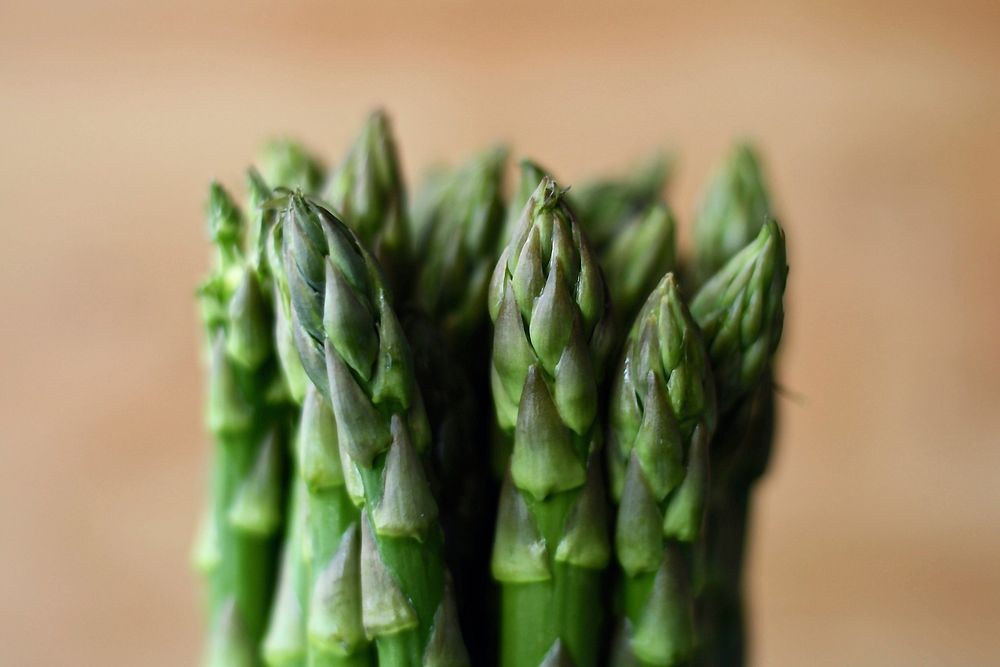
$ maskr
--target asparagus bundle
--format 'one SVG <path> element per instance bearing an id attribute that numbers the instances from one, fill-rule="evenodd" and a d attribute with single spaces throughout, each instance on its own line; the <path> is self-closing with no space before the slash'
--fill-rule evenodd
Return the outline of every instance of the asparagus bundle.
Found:
<path id="1" fill-rule="evenodd" d="M 786 272 L 784 234 L 773 219 L 754 150 L 740 145 L 711 184 L 695 224 L 695 262 L 681 265 L 675 245 L 676 223 L 663 194 L 670 166 L 661 158 L 624 177 L 596 181 L 568 194 L 536 162 L 521 160 L 510 191 L 505 191 L 507 148 L 485 150 L 461 166 L 436 170 L 409 204 L 387 115 L 372 113 L 342 161 L 328 171 L 300 145 L 283 140 L 266 145 L 258 171 L 247 171 L 248 221 L 220 185 L 210 190 L 209 223 L 216 265 L 200 291 L 209 371 L 208 425 L 216 444 L 210 497 L 195 556 L 209 590 L 206 666 L 332 667 L 593 666 L 739 665 L 744 661 L 742 571 L 752 487 L 767 465 L 774 429 L 774 356 L 781 337 Z"/>
<path id="2" fill-rule="evenodd" d="M 329 570 L 331 545 L 338 545 L 346 530 L 345 525 L 358 516 L 352 505 L 343 502 L 343 480 L 336 469 L 337 442 L 329 411 L 319 400 L 301 365 L 292 340 L 289 287 L 280 254 L 281 229 L 269 204 L 273 193 L 259 172 L 250 168 L 247 180 L 250 202 L 259 213 L 259 224 L 250 244 L 258 254 L 260 265 L 270 279 L 276 314 L 274 336 L 288 402 L 299 415 L 292 450 L 291 494 L 280 578 L 261 654 L 268 665 L 369 665 L 366 642 L 341 641 L 329 629 L 328 592 L 321 575 Z M 314 191 L 322 184 L 323 167 L 299 145 L 283 139 L 266 145 L 261 158 L 261 169 L 269 181 L 283 187 L 293 186 Z M 351 591 L 349 580 L 344 590 Z"/>

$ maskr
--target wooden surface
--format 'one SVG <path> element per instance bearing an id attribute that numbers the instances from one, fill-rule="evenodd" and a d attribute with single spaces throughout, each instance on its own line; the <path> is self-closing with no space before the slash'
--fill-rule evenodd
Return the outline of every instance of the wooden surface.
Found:
<path id="1" fill-rule="evenodd" d="M 621 165 L 661 144 L 677 149 L 682 161 L 671 201 L 686 226 L 703 180 L 732 138 L 749 134 L 762 143 L 790 241 L 791 278 L 782 379 L 791 397 L 782 404 L 780 450 L 759 499 L 751 575 L 758 665 L 994 665 L 1000 663 L 1000 310 L 1000 9 L 996 3 L 765 3 L 741 10 L 706 4 L 485 3 L 377 4 L 350 11 L 321 3 L 270 8 L 258 3 L 31 3 L 9 0 L 0 6 L 0 663 L 8 665 L 191 665 L 199 650 L 197 583 L 187 565 L 206 459 L 193 288 L 207 263 L 201 208 L 209 177 L 235 184 L 262 137 L 290 131 L 335 158 L 373 104 L 392 112 L 410 175 L 438 158 L 455 159 L 500 137 L 545 162 L 568 181 Z"/>

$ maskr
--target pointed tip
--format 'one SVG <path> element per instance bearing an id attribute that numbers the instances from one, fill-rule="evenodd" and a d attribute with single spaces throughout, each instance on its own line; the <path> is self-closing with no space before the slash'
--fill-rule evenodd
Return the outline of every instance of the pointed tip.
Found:
<path id="1" fill-rule="evenodd" d="M 206 210 L 210 235 L 215 244 L 230 244 L 239 243 L 243 225 L 242 214 L 229 192 L 220 182 L 214 180 L 210 182 Z"/>
<path id="2" fill-rule="evenodd" d="M 236 603 L 236 599 L 230 598 L 223 603 L 222 608 L 219 612 L 209 650 L 209 655 L 206 663 L 207 667 L 253 667 L 256 662 L 255 657 L 256 651 Z"/>
<path id="3" fill-rule="evenodd" d="M 255 166 L 251 166 L 246 169 L 245 179 L 248 192 L 252 201 L 259 205 L 271 198 L 272 190 Z"/>
<path id="4" fill-rule="evenodd" d="M 391 117 L 387 110 L 381 106 L 377 106 L 369 111 L 364 124 L 379 128 L 381 131 L 387 129 L 391 123 Z"/>
<path id="5" fill-rule="evenodd" d="M 570 513 L 555 553 L 555 559 L 578 567 L 600 571 L 606 567 L 610 559 L 611 549 L 606 508 L 607 499 L 601 472 L 596 457 L 592 457 L 588 470 L 587 481 L 575 505 Z"/>
<path id="6" fill-rule="evenodd" d="M 261 173 L 265 181 L 275 186 L 291 188 L 301 188 L 311 192 L 315 191 L 322 180 L 324 169 L 320 161 L 302 144 L 289 138 L 276 138 L 267 141 L 261 149 L 259 161 Z"/>
<path id="7" fill-rule="evenodd" d="M 361 609 L 360 544 L 356 522 L 351 524 L 341 537 L 339 547 L 327 564 L 319 564 L 321 569 L 315 578 L 309 604 L 308 631 L 310 642 L 333 652 L 351 654 L 365 641 Z"/>
<path id="8" fill-rule="evenodd" d="M 586 480 L 586 468 L 574 444 L 570 429 L 561 419 L 553 398 L 537 364 L 532 364 L 529 368 L 521 396 L 510 464 L 511 475 L 516 485 L 537 499 L 543 499 L 552 494 L 582 487 Z"/>
<path id="9" fill-rule="evenodd" d="M 768 217 L 767 220 L 761 229 L 758 236 L 760 238 L 774 238 L 779 239 L 783 244 L 784 240 L 784 231 L 774 217 Z"/>
<path id="10" fill-rule="evenodd" d="M 755 169 L 759 167 L 760 157 L 759 151 L 754 140 L 749 137 L 741 137 L 734 141 L 730 151 L 730 160 L 734 162 L 743 162 L 754 165 Z"/>
<path id="11" fill-rule="evenodd" d="M 469 656 L 462 637 L 450 574 L 446 570 L 445 575 L 445 582 L 442 599 L 434 615 L 431 632 L 422 660 L 422 667 L 468 667 L 470 663 Z"/>
<path id="12" fill-rule="evenodd" d="M 673 270 L 665 274 L 661 280 L 661 282 L 657 289 L 662 291 L 667 298 L 676 299 L 680 299 L 679 284 L 678 280 Z"/>
<path id="13" fill-rule="evenodd" d="M 693 605 L 689 584 L 685 575 L 686 567 L 676 545 L 669 545 L 664 549 L 662 562 L 654 577 L 651 592 L 636 624 L 631 639 L 631 647 L 637 656 L 646 661 L 658 665 L 672 665 L 681 664 L 689 657 L 694 646 Z"/>
<path id="14" fill-rule="evenodd" d="M 230 524 L 248 534 L 263 537 L 275 534 L 282 520 L 282 489 L 284 480 L 282 454 L 284 446 L 277 428 L 272 428 L 261 440 L 255 461 L 248 477 L 241 482 L 229 514 Z"/>
<path id="15" fill-rule="evenodd" d="M 539 666 L 540 667 L 576 667 L 576 664 L 570 655 L 568 650 L 563 643 L 561 639 L 557 639 L 547 652 Z"/>
<path id="16" fill-rule="evenodd" d="M 552 575 L 549 563 L 549 551 L 524 498 L 515 486 L 508 472 L 502 484 L 497 513 L 495 536 L 491 559 L 491 571 L 496 580 L 507 583 L 525 583 L 549 580 Z"/>
<path id="17" fill-rule="evenodd" d="M 391 428 L 392 440 L 384 465 L 384 493 L 378 504 L 371 512 L 371 517 L 378 534 L 396 537 L 409 537 L 422 542 L 430 529 L 435 525 L 438 517 L 438 508 L 430 488 L 419 457 L 411 442 L 407 425 L 399 415 L 393 415 Z"/>
<path id="18" fill-rule="evenodd" d="M 416 627 L 419 621 L 411 602 L 400 588 L 398 583 L 381 555 L 370 521 L 367 510 L 363 510 L 361 517 L 361 541 L 360 564 L 362 599 L 362 614 L 365 631 L 369 638 L 396 633 Z"/>

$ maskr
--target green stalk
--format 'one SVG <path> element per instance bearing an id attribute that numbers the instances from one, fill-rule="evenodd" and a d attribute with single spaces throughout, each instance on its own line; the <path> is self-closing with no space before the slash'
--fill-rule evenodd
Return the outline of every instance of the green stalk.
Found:
<path id="1" fill-rule="evenodd" d="M 305 373 L 294 345 L 289 285 L 282 258 L 282 226 L 274 224 L 275 207 L 269 202 L 263 206 L 269 217 L 267 258 L 273 275 L 275 307 L 279 314 L 275 333 L 286 385 L 292 398 L 300 407 L 296 449 L 296 485 L 301 496 L 297 510 L 302 513 L 302 524 L 286 543 L 285 566 L 290 569 L 287 598 L 279 598 L 288 608 L 276 608 L 271 623 L 276 642 L 283 650 L 270 653 L 279 665 L 284 660 L 302 661 L 313 667 L 357 667 L 373 664 L 373 656 L 363 630 L 361 616 L 359 511 L 347 493 L 334 417 L 326 401 Z M 295 634 L 285 628 L 296 627 Z"/>
<path id="2" fill-rule="evenodd" d="M 602 340 L 607 294 L 599 268 L 556 183 L 546 176 L 529 199 L 516 232 L 499 260 L 490 285 L 489 311 L 495 327 L 492 368 L 494 401 L 498 423 L 514 444 L 500 498 L 492 563 L 493 576 L 501 585 L 502 606 L 500 663 L 505 667 L 531 667 L 563 653 L 580 667 L 597 664 L 602 626 L 600 590 L 602 572 L 610 558 L 600 457 L 594 453 L 599 447 L 597 357 L 594 343 Z"/>
<path id="3" fill-rule="evenodd" d="M 495 655 L 495 624 L 490 620 L 493 589 L 488 567 L 493 524 L 482 520 L 495 514 L 496 486 L 480 443 L 489 440 L 488 420 L 477 419 L 477 407 L 489 402 L 488 343 L 486 298 L 489 278 L 496 261 L 504 222 L 503 181 L 507 150 L 497 147 L 478 154 L 455 170 L 435 172 L 419 192 L 413 217 L 417 254 L 421 259 L 415 277 L 414 312 L 407 312 L 403 324 L 413 349 L 416 376 L 424 398 L 433 437 L 435 469 L 446 541 L 446 559 L 455 579 L 456 600 L 473 662 L 486 663 Z"/>
<path id="4" fill-rule="evenodd" d="M 742 565 L 751 486 L 765 468 L 772 444 L 774 409 L 771 375 L 773 358 L 781 338 L 784 317 L 783 298 L 787 277 L 787 267 L 784 234 L 773 219 L 763 226 L 754 240 L 734 256 L 702 286 L 691 302 L 691 312 L 702 329 L 712 364 L 721 414 L 719 433 L 712 444 L 711 466 L 715 476 L 708 504 L 708 530 L 700 566 L 701 591 L 699 609 L 705 636 L 702 665 L 742 665 L 744 658 L 745 632 L 742 617 Z"/>
<path id="5" fill-rule="evenodd" d="M 421 398 L 414 379 L 409 348 L 390 304 L 391 298 L 378 264 L 348 227 L 328 209 L 298 193 L 285 193 L 274 204 L 279 208 L 285 272 L 291 301 L 294 340 L 304 369 L 334 416 L 346 491 L 362 509 L 357 535 L 360 560 L 361 618 L 365 634 L 376 641 L 379 664 L 385 667 L 449 666 L 468 664 L 447 582 L 437 508 L 421 458 L 428 450 L 430 437 Z"/>
<path id="6" fill-rule="evenodd" d="M 217 251 L 216 269 L 201 288 L 202 312 L 211 345 L 209 365 L 208 426 L 216 442 L 209 523 L 202 533 L 206 541 L 198 546 L 199 564 L 209 582 L 209 613 L 211 629 L 205 665 L 259 665 L 258 646 L 264 632 L 274 586 L 279 527 L 283 518 L 285 451 L 288 434 L 287 414 L 268 391 L 278 375 L 271 345 L 272 315 L 262 287 L 263 278 L 255 264 L 246 260 L 243 248 L 244 222 L 235 204 L 220 185 L 212 184 L 209 199 L 209 225 Z"/>
<path id="7" fill-rule="evenodd" d="M 411 261 L 411 243 L 406 215 L 406 193 L 399 166 L 399 159 L 388 116 L 380 110 L 370 114 L 361 131 L 341 163 L 330 173 L 323 193 L 326 200 L 374 255 L 387 274 L 394 288 L 400 289 L 408 278 Z"/>
<path id="8" fill-rule="evenodd" d="M 774 414 L 774 391 L 769 378 L 764 378 L 753 391 L 728 418 L 712 443 L 719 451 L 714 457 L 719 469 L 713 469 L 713 488 L 709 498 L 708 510 L 711 521 L 707 529 L 703 584 L 702 615 L 709 625 L 706 632 L 715 640 L 703 647 L 703 664 L 712 665 L 744 664 L 745 658 L 746 631 L 743 593 L 744 583 L 744 564 L 753 486 L 766 469 L 773 442 Z"/>
<path id="9" fill-rule="evenodd" d="M 494 517 L 496 491 L 482 444 L 488 441 L 487 421 L 479 418 L 479 406 L 488 400 L 488 389 L 474 388 L 453 344 L 442 345 L 445 336 L 435 323 L 419 312 L 408 312 L 402 325 L 413 350 L 415 374 L 425 401 L 432 436 L 433 458 L 433 473 L 430 477 L 441 508 L 440 520 L 445 534 L 445 558 L 455 581 L 454 589 L 462 630 L 474 664 L 488 663 L 495 654 L 495 623 L 491 620 L 493 590 L 488 568 L 493 525 L 482 517 Z M 473 341 L 460 339 L 456 345 L 469 347 Z"/>
<path id="10" fill-rule="evenodd" d="M 294 468 L 290 475 L 292 491 L 288 513 L 289 518 L 282 547 L 281 575 L 262 649 L 265 664 L 269 667 L 305 667 L 309 660 L 306 630 L 309 597 L 311 589 L 311 559 L 308 553 L 308 490 L 300 471 L 300 430 L 296 431 L 296 448 L 292 453 Z M 309 383 L 300 363 L 291 338 L 289 297 L 280 254 L 280 228 L 275 223 L 274 211 L 267 205 L 273 192 L 257 171 L 250 168 L 247 181 L 250 201 L 260 213 L 261 224 L 254 247 L 270 274 L 275 316 L 275 346 L 288 399 L 296 407 L 302 406 Z M 300 170 L 296 169 L 283 177 L 293 180 Z M 273 165 L 269 170 L 273 174 L 287 173 Z M 300 168 L 310 163 L 294 161 Z"/>
<path id="11" fill-rule="evenodd" d="M 348 493 L 342 467 L 334 417 L 326 401 L 312 384 L 308 389 L 302 411 L 299 438 L 300 471 L 308 491 L 308 558 L 311 571 L 307 629 L 309 664 L 342 667 L 374 664 L 362 623 L 361 601 L 359 512 Z"/>
<path id="12" fill-rule="evenodd" d="M 620 593 L 625 615 L 612 663 L 619 666 L 666 667 L 683 664 L 692 656 L 696 642 L 692 564 L 693 546 L 700 537 L 702 516 L 708 491 L 708 445 L 716 420 L 715 394 L 706 351 L 699 330 L 681 297 L 673 274 L 667 274 L 648 298 L 631 329 L 612 391 L 608 443 L 608 460 L 613 496 L 618 504 L 615 551 L 622 574 Z"/>

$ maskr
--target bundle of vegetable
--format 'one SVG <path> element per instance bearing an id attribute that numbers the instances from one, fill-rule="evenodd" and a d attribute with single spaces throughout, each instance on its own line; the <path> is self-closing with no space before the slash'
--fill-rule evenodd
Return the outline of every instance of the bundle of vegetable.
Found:
<path id="1" fill-rule="evenodd" d="M 342 162 L 328 172 L 300 146 L 288 141 L 270 143 L 248 176 L 246 218 L 222 186 L 212 184 L 208 213 L 216 264 L 200 290 L 208 371 L 208 427 L 216 442 L 208 506 L 194 556 L 208 584 L 206 667 L 315 666 L 456 667 L 473 664 L 505 667 L 739 665 L 744 661 L 742 570 L 752 486 L 767 465 L 774 427 L 773 359 L 781 336 L 786 272 L 783 232 L 772 219 L 754 151 L 739 146 L 712 183 L 696 221 L 694 262 L 678 265 L 673 217 L 662 197 L 669 166 L 662 158 L 624 176 L 565 190 L 540 165 L 524 159 L 505 199 L 506 149 L 478 153 L 463 166 L 433 171 L 409 207 L 389 120 L 380 112 L 371 115 Z"/>

